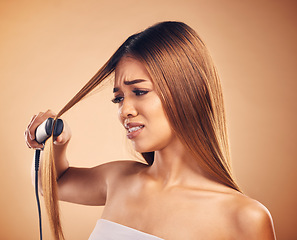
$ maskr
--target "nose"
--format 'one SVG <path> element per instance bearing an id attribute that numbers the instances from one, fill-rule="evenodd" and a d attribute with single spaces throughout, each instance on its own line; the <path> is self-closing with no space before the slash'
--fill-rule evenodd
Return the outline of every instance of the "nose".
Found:
<path id="1" fill-rule="evenodd" d="M 125 98 L 122 103 L 121 107 L 119 109 L 119 116 L 124 120 L 128 118 L 134 117 L 138 115 L 138 112 L 135 107 L 132 101 L 126 98 Z"/>

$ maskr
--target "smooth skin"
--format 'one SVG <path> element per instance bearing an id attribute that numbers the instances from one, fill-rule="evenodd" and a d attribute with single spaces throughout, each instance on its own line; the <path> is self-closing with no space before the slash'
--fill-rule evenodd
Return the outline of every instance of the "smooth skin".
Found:
<path id="1" fill-rule="evenodd" d="M 119 161 L 107 163 L 91 168 L 80 168 L 70 167 L 66 157 L 66 149 L 71 137 L 71 132 L 66 122 L 63 132 L 54 143 L 54 154 L 58 177 L 59 200 L 88 205 L 105 205 L 102 218 L 166 239 L 173 240 L 185 239 L 190 240 L 238 239 L 245 240 L 276 240 L 272 219 L 268 210 L 260 203 L 244 195 L 209 178 L 175 135 L 170 127 L 159 98 L 155 91 L 150 77 L 144 66 L 138 61 L 131 57 L 123 57 L 116 68 L 115 77 L 114 102 L 118 105 L 120 122 L 126 127 L 130 124 L 145 125 L 135 136 L 129 137 L 136 151 L 141 152 L 155 151 L 155 160 L 152 166 L 133 161 Z M 25 133 L 26 142 L 29 148 L 41 148 L 34 139 L 35 128 L 49 117 L 56 116 L 51 110 L 33 116 Z"/>

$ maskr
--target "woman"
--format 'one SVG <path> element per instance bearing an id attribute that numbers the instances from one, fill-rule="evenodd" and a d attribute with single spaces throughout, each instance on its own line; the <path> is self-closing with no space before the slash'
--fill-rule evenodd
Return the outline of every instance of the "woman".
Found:
<path id="1" fill-rule="evenodd" d="M 71 137 L 71 133 L 67 124 L 61 135 L 56 139 L 50 138 L 45 145 L 42 174 L 43 192 L 54 234 L 57 239 L 64 239 L 59 219 L 57 199 L 64 201 L 90 205 L 106 205 L 102 215 L 89 239 L 240 239 L 275 239 L 273 224 L 268 210 L 258 202 L 242 194 L 231 174 L 229 152 L 222 93 L 216 70 L 204 44 L 193 29 L 181 22 L 162 22 L 128 38 L 101 69 L 67 105 L 56 115 L 50 111 L 36 115 L 32 119 L 26 131 L 26 140 L 29 147 L 42 148 L 35 140 L 35 128 L 49 117 L 59 117 L 90 92 L 107 77 L 114 73 L 114 103 L 118 105 L 120 121 L 127 130 L 127 137 L 131 140 L 135 150 L 142 154 L 147 164 L 131 161 L 118 161 L 105 164 L 92 168 L 70 168 L 66 156 L 66 149 Z"/>

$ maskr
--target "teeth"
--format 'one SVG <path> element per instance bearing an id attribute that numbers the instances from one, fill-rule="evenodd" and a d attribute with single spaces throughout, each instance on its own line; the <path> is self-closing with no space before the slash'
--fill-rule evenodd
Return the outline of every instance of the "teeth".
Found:
<path id="1" fill-rule="evenodd" d="M 128 129 L 128 133 L 130 133 L 138 130 L 144 127 L 143 125 L 141 126 L 133 127 Z"/>

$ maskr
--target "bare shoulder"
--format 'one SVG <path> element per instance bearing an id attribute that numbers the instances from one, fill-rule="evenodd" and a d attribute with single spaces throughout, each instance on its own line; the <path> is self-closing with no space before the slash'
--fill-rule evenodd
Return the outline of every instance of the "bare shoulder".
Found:
<path id="1" fill-rule="evenodd" d="M 129 160 L 120 160 L 118 161 L 114 161 L 103 164 L 98 166 L 98 168 L 101 168 L 104 172 L 105 177 L 107 181 L 118 181 L 126 177 L 134 176 L 136 174 L 143 169 L 147 167 L 147 165 L 143 163 L 137 161 Z"/>
<path id="2" fill-rule="evenodd" d="M 104 164 L 106 168 L 110 168 L 114 170 L 116 170 L 120 173 L 132 173 L 136 171 L 141 169 L 142 168 L 149 166 L 145 164 L 144 163 L 132 160 L 117 160 L 119 161 L 114 161 L 103 164 L 100 166 L 104 166 Z"/>
<path id="3" fill-rule="evenodd" d="M 272 240 L 276 239 L 274 231 L 273 222 L 271 215 L 267 208 L 264 205 L 257 201 L 242 194 L 235 194 L 230 200 L 233 207 L 232 209 L 230 218 L 232 222 L 233 226 L 235 226 L 234 232 L 242 239 L 246 239 L 253 240 L 253 239 Z"/>

